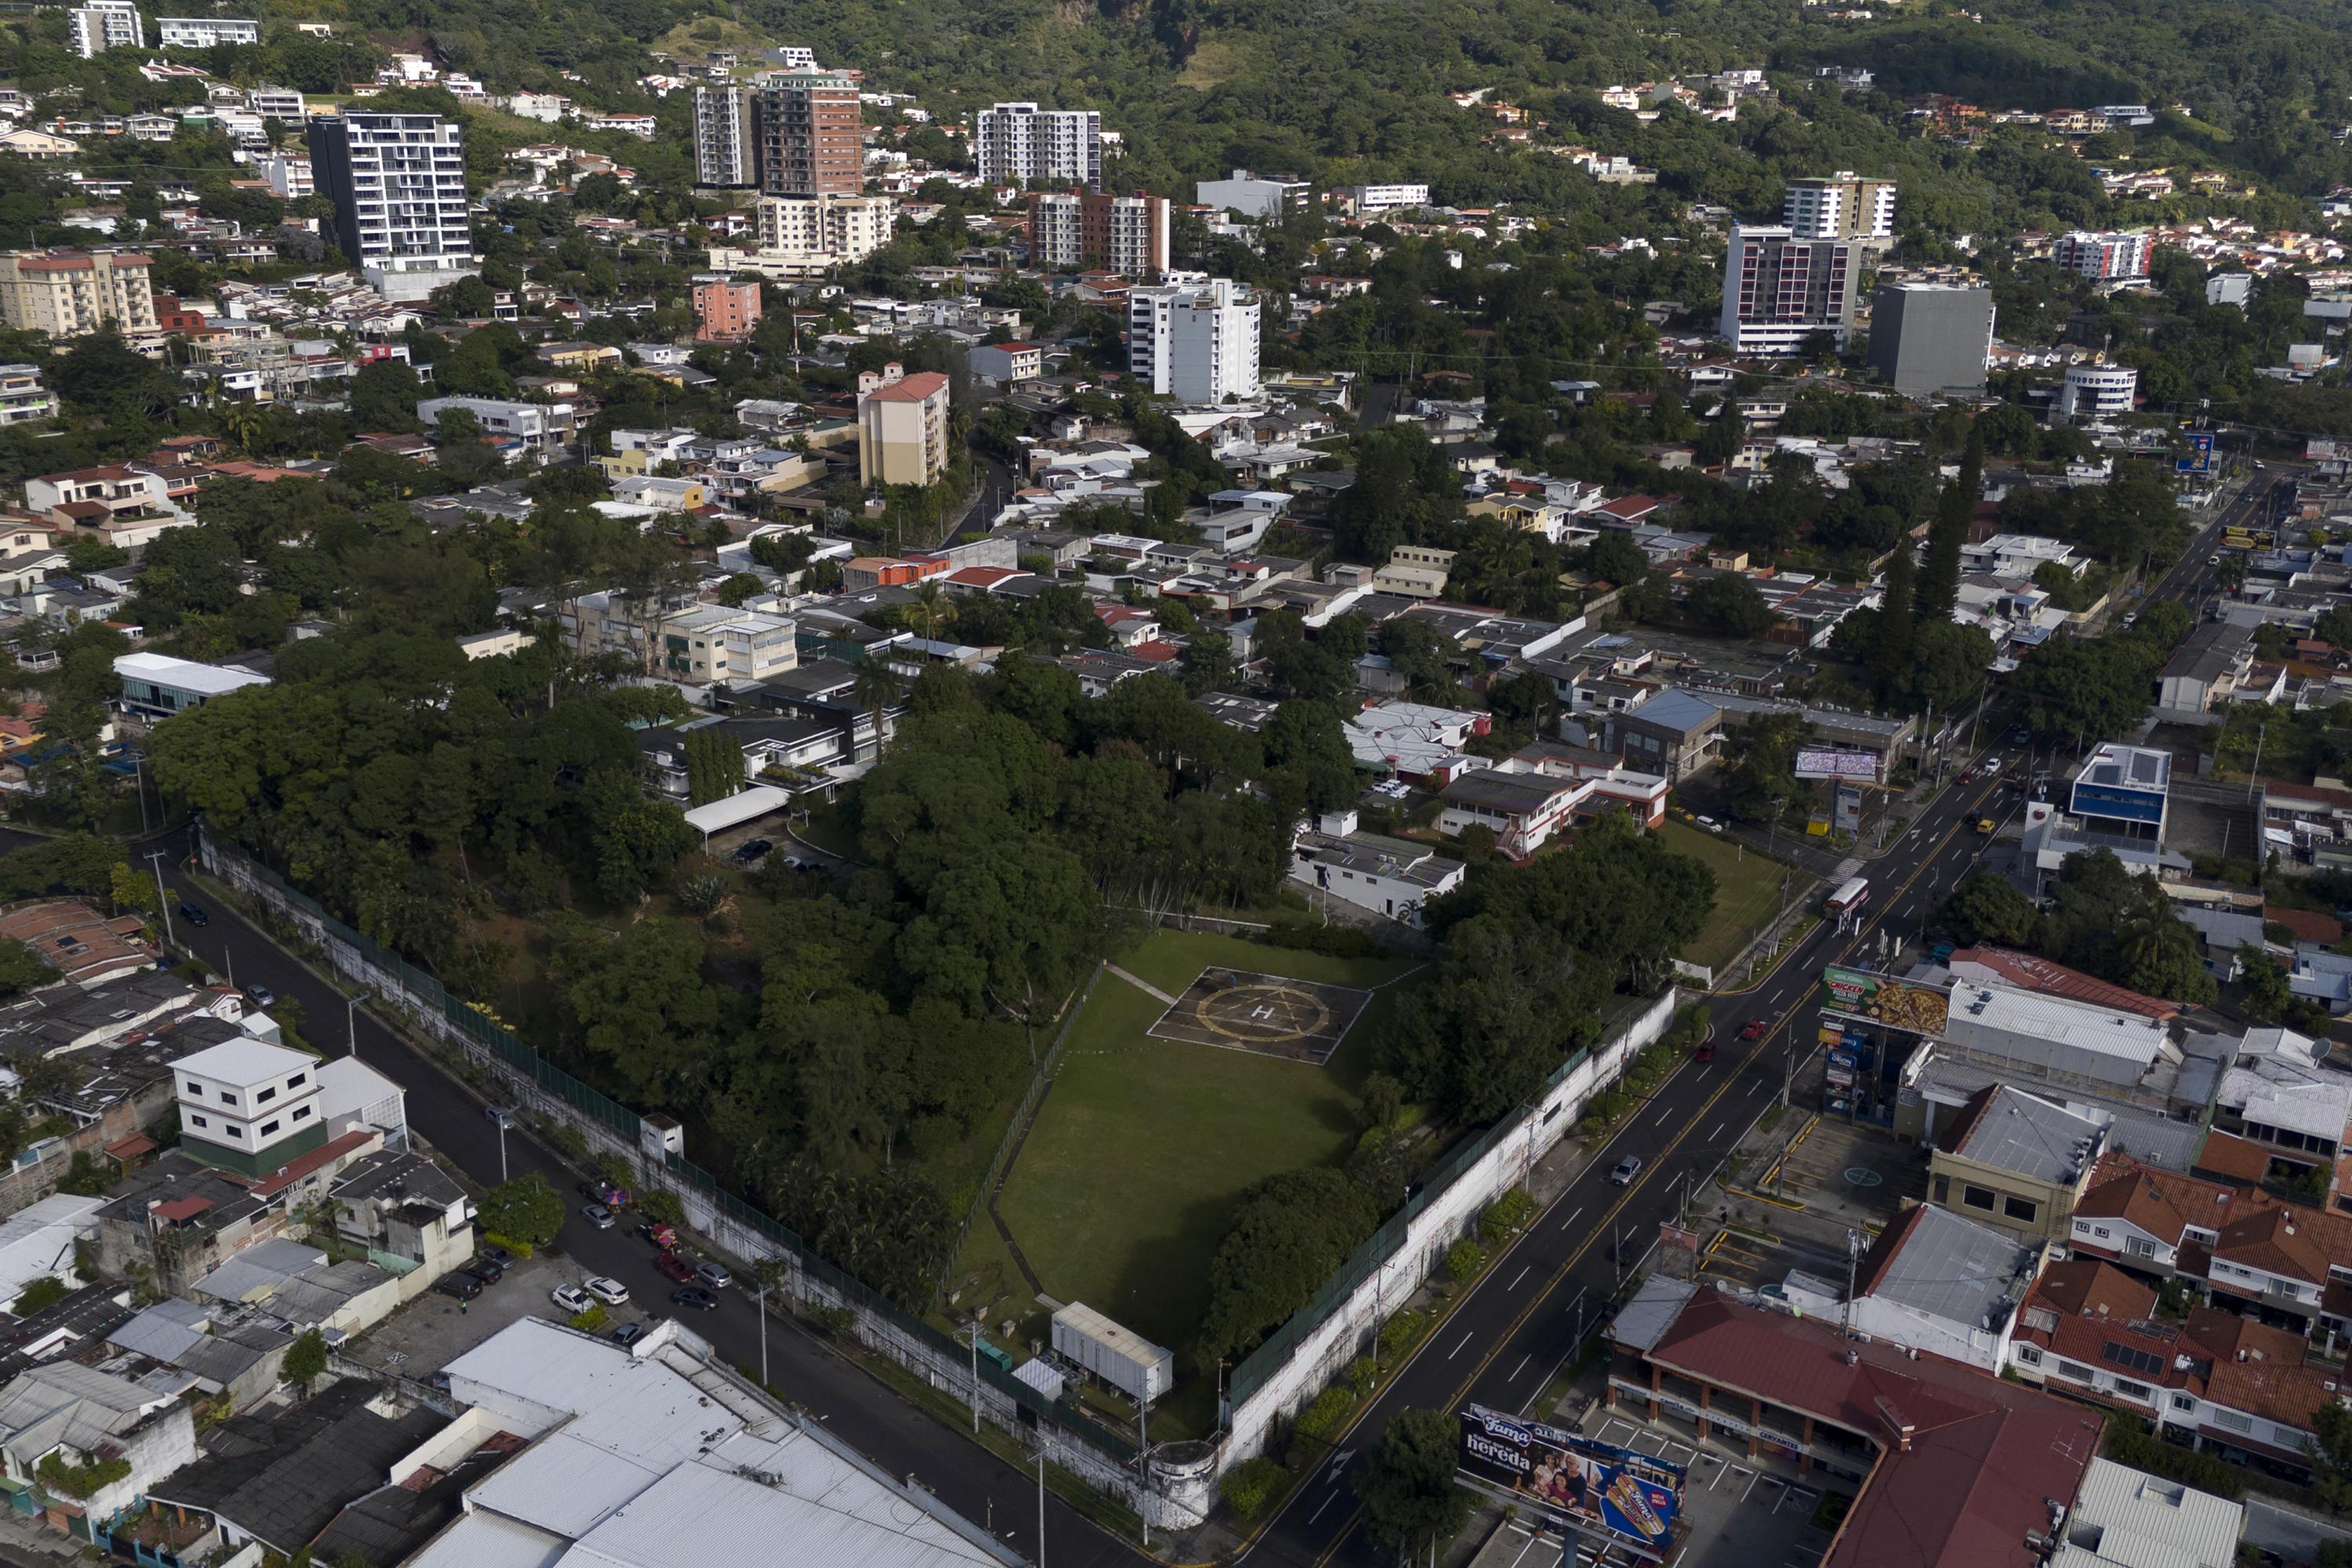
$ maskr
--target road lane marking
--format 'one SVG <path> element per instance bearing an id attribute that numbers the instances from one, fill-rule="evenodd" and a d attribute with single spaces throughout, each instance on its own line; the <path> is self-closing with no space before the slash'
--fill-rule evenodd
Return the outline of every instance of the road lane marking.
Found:
<path id="1" fill-rule="evenodd" d="M 1522 1357 L 1520 1363 L 1517 1364 L 1507 1377 L 1506 1382 L 1515 1381 L 1520 1372 L 1524 1371 L 1531 1358 L 1532 1352 Z"/>
<path id="2" fill-rule="evenodd" d="M 1450 1361 L 1459 1354 L 1462 1349 L 1465 1348 L 1475 1336 L 1476 1331 L 1473 1329 L 1465 1332 L 1465 1336 L 1457 1345 L 1454 1352 L 1449 1353 L 1447 1359 Z"/>
<path id="3" fill-rule="evenodd" d="M 1722 1133 L 1727 1125 L 1727 1121 L 1721 1123 L 1711 1132 L 1707 1135 L 1706 1142 L 1711 1142 Z"/>
<path id="4" fill-rule="evenodd" d="M 1308 1517 L 1307 1523 L 1311 1526 L 1330 1505 L 1335 1500 L 1343 1494 L 1336 1482 L 1325 1499 Z"/>
<path id="5" fill-rule="evenodd" d="M 1517 1275 L 1514 1277 L 1510 1284 L 1505 1288 L 1507 1291 L 1516 1289 L 1532 1267 L 1531 1263 L 1523 1267 Z"/>
<path id="6" fill-rule="evenodd" d="M 1575 1223 L 1584 1211 L 1582 1206 L 1580 1206 L 1561 1222 L 1559 1228 L 1565 1229 Z"/>

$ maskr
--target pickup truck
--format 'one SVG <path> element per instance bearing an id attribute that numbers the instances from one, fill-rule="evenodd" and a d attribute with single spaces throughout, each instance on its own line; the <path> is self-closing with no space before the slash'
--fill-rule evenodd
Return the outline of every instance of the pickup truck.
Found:
<path id="1" fill-rule="evenodd" d="M 1929 957 L 1931 963 L 1941 964 L 1947 963 L 1955 952 L 1955 945 L 1948 941 L 1937 943 L 1930 949 Z"/>

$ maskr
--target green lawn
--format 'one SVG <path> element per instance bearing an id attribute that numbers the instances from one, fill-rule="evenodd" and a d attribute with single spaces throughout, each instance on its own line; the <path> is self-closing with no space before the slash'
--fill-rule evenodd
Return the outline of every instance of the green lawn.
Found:
<path id="1" fill-rule="evenodd" d="M 1356 1140 L 1355 1107 L 1375 1025 L 1393 989 L 1377 996 L 1326 1067 L 1147 1037 L 1164 1004 L 1114 975 L 1105 974 L 1074 1027 L 1052 1089 L 1007 1179 L 998 1208 L 1051 1297 L 1094 1307 L 1179 1354 L 1180 1378 L 1190 1379 L 1166 1411 L 1173 1431 L 1209 1421 L 1213 1386 L 1190 1375 L 1189 1349 L 1207 1297 L 1207 1269 L 1241 1191 L 1268 1174 L 1341 1159 Z M 1410 963 L 1331 959 L 1204 933 L 1160 931 L 1118 960 L 1122 967 L 1176 994 L 1209 964 L 1369 988 L 1411 971 Z M 950 1278 L 963 1309 L 985 1304 L 993 1333 L 1013 1320 L 1013 1352 L 1025 1356 L 1028 1340 L 1046 1338 L 1045 1320 L 996 1233 L 982 1216 Z"/>
<path id="2" fill-rule="evenodd" d="M 1672 851 L 1701 859 L 1714 871 L 1717 880 L 1716 904 L 1710 920 L 1690 949 L 1682 955 L 1691 963 L 1716 970 L 1731 963 L 1777 907 L 1781 895 L 1782 864 L 1706 830 L 1670 817 L 1657 829 Z"/>

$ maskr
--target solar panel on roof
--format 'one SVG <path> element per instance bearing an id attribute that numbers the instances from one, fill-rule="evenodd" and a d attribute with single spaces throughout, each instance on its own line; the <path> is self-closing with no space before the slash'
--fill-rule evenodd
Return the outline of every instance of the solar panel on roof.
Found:
<path id="1" fill-rule="evenodd" d="M 2106 1342 L 2101 1353 L 2103 1361 L 2147 1375 L 2161 1373 L 2165 1363 L 2161 1356 L 2115 1342 Z"/>

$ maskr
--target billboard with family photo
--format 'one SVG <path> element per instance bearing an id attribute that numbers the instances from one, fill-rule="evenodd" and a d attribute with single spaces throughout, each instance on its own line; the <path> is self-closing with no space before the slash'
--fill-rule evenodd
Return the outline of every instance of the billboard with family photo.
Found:
<path id="1" fill-rule="evenodd" d="M 1461 1438 L 1459 1468 L 1467 1478 L 1525 1509 L 1533 1509 L 1557 1525 L 1604 1531 L 1651 1555 L 1664 1556 L 1669 1546 L 1686 1471 L 1681 1467 L 1537 1423 L 1525 1421 L 1474 1405 L 1458 1413 Z"/>

